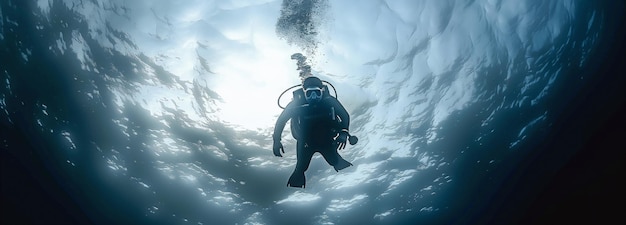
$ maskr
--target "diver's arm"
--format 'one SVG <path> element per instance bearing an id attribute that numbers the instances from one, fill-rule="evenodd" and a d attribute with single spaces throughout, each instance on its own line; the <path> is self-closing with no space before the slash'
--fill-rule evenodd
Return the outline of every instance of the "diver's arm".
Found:
<path id="1" fill-rule="evenodd" d="M 282 132 L 285 126 L 287 121 L 291 118 L 294 110 L 293 109 L 293 104 L 290 102 L 281 113 L 278 118 L 275 127 L 273 135 L 273 152 L 275 156 L 282 157 L 281 151 L 283 154 L 284 152 L 284 148 L 281 142 L 281 138 Z"/>
<path id="2" fill-rule="evenodd" d="M 276 141 L 280 141 L 282 133 L 287 122 L 292 116 L 293 111 L 293 107 L 292 102 L 290 102 L 281 113 L 279 116 L 275 125 L 273 136 L 273 140 Z"/>
<path id="3" fill-rule="evenodd" d="M 341 119 L 340 126 L 341 129 L 346 131 L 347 132 L 349 131 L 350 117 L 347 111 L 339 101 L 335 99 L 333 104 L 336 110 L 336 115 Z"/>
<path id="4" fill-rule="evenodd" d="M 350 119 L 349 115 L 347 111 L 337 99 L 334 99 L 333 103 L 335 110 L 335 114 L 339 117 L 340 121 L 338 129 L 342 129 L 338 132 L 338 136 L 334 139 L 337 143 L 337 150 L 340 150 L 345 148 L 347 144 L 348 138 L 350 137 L 349 130 Z"/>

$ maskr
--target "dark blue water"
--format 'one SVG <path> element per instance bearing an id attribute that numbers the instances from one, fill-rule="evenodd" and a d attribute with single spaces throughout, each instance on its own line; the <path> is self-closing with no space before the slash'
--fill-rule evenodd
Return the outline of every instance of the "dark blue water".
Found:
<path id="1" fill-rule="evenodd" d="M 429 168 L 412 177 L 385 198 L 379 198 L 391 182 L 363 185 L 353 191 L 366 192 L 370 199 L 360 205 L 340 215 L 323 214 L 334 199 L 351 199 L 354 193 L 324 198 L 306 205 L 275 204 L 290 190 L 282 186 L 286 172 L 255 168 L 237 160 L 248 156 L 247 148 L 239 145 L 235 137 L 248 136 L 221 124 L 208 125 L 214 133 L 188 126 L 190 119 L 176 109 L 170 109 L 170 116 L 154 119 L 149 110 L 131 101 L 122 101 L 122 112 L 114 90 L 134 90 L 149 82 L 141 71 L 145 68 L 154 68 L 157 81 L 175 90 L 181 82 L 145 56 L 132 57 L 103 46 L 84 35 L 93 63 L 88 71 L 75 54 L 65 54 L 56 47 L 60 39 L 69 43 L 73 32 L 89 33 L 88 25 L 84 18 L 56 0 L 51 6 L 49 16 L 44 16 L 31 1 L 6 0 L 0 3 L 2 21 L 0 43 L 0 111 L 2 158 L 2 223 L 85 224 L 228 224 L 254 222 L 273 224 L 314 223 L 325 220 L 341 224 L 366 224 L 371 222 L 386 224 L 486 224 L 491 223 L 524 224 L 544 222 L 557 223 L 606 223 L 624 218 L 619 215 L 624 211 L 623 179 L 626 127 L 624 107 L 626 103 L 624 61 L 624 4 L 608 1 L 578 7 L 580 14 L 589 18 L 592 12 L 598 12 L 601 30 L 597 32 L 596 43 L 584 65 L 577 65 L 584 53 L 575 50 L 583 47 L 587 23 L 573 25 L 572 41 L 565 52 L 544 60 L 561 72 L 551 88 L 552 92 L 535 107 L 501 110 L 491 118 L 492 101 L 482 99 L 462 110 L 454 112 L 436 127 L 440 139 L 428 144 L 422 137 L 430 127 L 407 127 L 401 134 L 417 138 L 410 148 L 418 148 L 440 166 Z M 235 190 L 232 197 L 250 202 L 234 207 L 207 205 L 195 194 L 193 186 L 186 186 L 165 177 L 156 168 L 163 168 L 160 158 L 151 153 L 149 144 L 157 137 L 165 136 L 161 122 L 166 120 L 168 133 L 182 140 L 191 153 L 187 156 L 173 157 L 165 164 L 191 163 L 211 175 L 247 183 L 225 181 L 224 190 L 207 190 L 214 186 L 207 184 L 205 192 Z M 232 150 L 227 163 L 207 156 L 198 145 L 219 145 L 220 142 Z M 133 43 L 127 35 L 108 27 L 111 42 Z M 219 93 L 193 89 L 194 96 L 207 101 L 218 98 Z M 387 163 L 399 169 L 411 168 L 417 163 L 407 159 L 398 159 Z M 484 79 L 477 86 L 494 91 L 501 80 Z M 506 101 L 519 93 L 514 92 L 489 95 Z M 371 218 L 391 206 L 390 214 L 379 220 Z M 504 72 L 493 68 L 480 72 L 486 77 Z M 533 129 L 523 138 L 517 137 L 521 128 Z M 486 128 L 482 122 L 488 117 L 493 119 Z M 188 171 L 188 167 L 173 167 L 175 171 Z M 533 126 L 534 118 L 543 118 Z"/>

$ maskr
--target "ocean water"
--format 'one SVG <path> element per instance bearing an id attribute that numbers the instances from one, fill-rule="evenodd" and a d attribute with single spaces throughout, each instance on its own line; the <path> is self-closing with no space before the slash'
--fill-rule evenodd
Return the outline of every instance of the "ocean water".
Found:
<path id="1" fill-rule="evenodd" d="M 617 1 L 439 1 L 321 1 L 155 1 L 5 0 L 0 3 L 0 101 L 3 223 L 160 224 L 512 224 L 572 222 L 602 223 L 618 219 L 624 208 L 623 179 L 624 119 L 623 20 L 624 4 Z M 273 125 L 281 109 L 276 104 L 280 92 L 299 82 L 295 63 L 289 56 L 298 51 L 306 55 L 314 74 L 334 84 L 338 98 L 351 115 L 350 133 L 359 137 L 359 143 L 339 152 L 355 165 L 336 173 L 318 154 L 307 172 L 306 189 L 285 187 L 295 163 L 295 142 L 287 130 L 283 132 L 284 158 L 274 157 L 271 150 Z"/>

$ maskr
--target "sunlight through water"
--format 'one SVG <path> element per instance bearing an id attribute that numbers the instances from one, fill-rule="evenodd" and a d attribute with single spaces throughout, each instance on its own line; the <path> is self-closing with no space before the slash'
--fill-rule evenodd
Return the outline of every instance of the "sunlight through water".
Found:
<path id="1" fill-rule="evenodd" d="M 101 0 L 38 0 L 24 13 L 26 3 L 10 0 L 2 5 L 0 28 L 13 31 L 11 38 L 25 40 L 8 45 L 16 57 L 2 72 L 0 111 L 7 115 L 6 124 L 33 124 L 33 142 L 51 144 L 50 168 L 63 164 L 59 170 L 78 193 L 91 193 L 82 200 L 84 205 L 102 207 L 103 214 L 127 212 L 147 221 L 174 224 L 347 224 L 398 224 L 418 218 L 434 218 L 464 211 L 464 207 L 451 206 L 452 199 L 468 199 L 461 189 L 480 190 L 472 178 L 489 183 L 494 171 L 513 165 L 529 153 L 520 148 L 550 126 L 555 114 L 548 101 L 562 94 L 556 87 L 569 78 L 567 73 L 588 62 L 602 26 L 602 14 L 582 1 L 500 0 L 392 0 L 342 1 L 320 0 L 286 1 L 260 0 L 233 1 Z M 332 84 L 339 99 L 350 115 L 350 133 L 360 140 L 339 153 L 355 165 L 337 172 L 318 154 L 314 156 L 307 174 L 306 189 L 286 188 L 286 182 L 296 163 L 295 141 L 288 126 L 282 134 L 285 151 L 282 158 L 272 155 L 272 132 L 281 109 L 277 103 L 279 95 L 288 88 L 301 83 L 292 53 L 305 53 L 314 75 Z M 281 100 L 283 107 L 292 97 L 288 90 Z M 117 200 L 110 208 L 99 203 Z M 32 15 L 32 23 L 18 15 Z M 136 222 L 125 217 L 116 222 Z M 1 33 L 0 41 L 10 34 Z"/>

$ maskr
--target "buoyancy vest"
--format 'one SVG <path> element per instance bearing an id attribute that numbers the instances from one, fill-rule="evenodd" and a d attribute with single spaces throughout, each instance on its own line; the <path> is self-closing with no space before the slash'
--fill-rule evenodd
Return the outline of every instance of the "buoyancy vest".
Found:
<path id="1" fill-rule="evenodd" d="M 291 118 L 291 122 L 290 124 L 293 137 L 298 140 L 311 141 L 321 141 L 325 139 L 334 137 L 339 130 L 340 122 L 340 118 L 336 115 L 334 106 L 328 103 L 329 99 L 326 98 L 335 98 L 324 93 L 323 100 L 319 103 L 314 105 L 308 104 L 305 100 L 303 91 L 300 89 L 293 92 L 293 100 L 297 108 L 297 113 Z"/>

